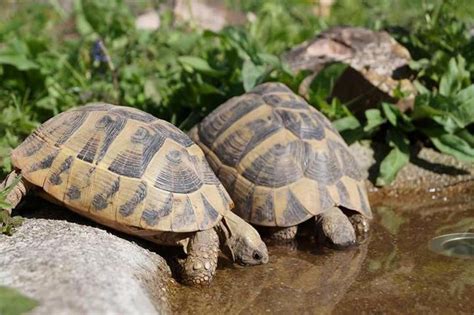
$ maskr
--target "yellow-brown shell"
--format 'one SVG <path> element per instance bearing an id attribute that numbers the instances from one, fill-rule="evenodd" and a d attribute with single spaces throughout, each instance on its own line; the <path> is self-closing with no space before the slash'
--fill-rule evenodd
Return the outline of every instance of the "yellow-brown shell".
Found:
<path id="1" fill-rule="evenodd" d="M 283 84 L 275 83 L 268 83 L 258 86 L 244 95 L 230 99 L 215 110 L 190 132 L 191 138 L 201 146 L 210 164 L 236 204 L 235 212 L 250 223 L 266 226 L 294 226 L 336 205 L 356 211 L 370 218 L 372 217 L 365 185 L 357 164 L 343 139 L 326 118 Z"/>
<path id="2" fill-rule="evenodd" d="M 110 222 L 110 225 L 129 226 L 153 231 L 190 232 L 208 229 L 216 225 L 224 214 L 234 206 L 231 199 L 209 166 L 200 148 L 185 134 L 169 123 L 136 109 L 102 103 L 96 103 L 67 111 L 52 118 L 39 127 L 19 146 L 12 153 L 12 160 L 15 167 L 21 170 L 22 176 L 31 183 L 42 188 L 50 196 L 74 210 L 99 222 Z"/>

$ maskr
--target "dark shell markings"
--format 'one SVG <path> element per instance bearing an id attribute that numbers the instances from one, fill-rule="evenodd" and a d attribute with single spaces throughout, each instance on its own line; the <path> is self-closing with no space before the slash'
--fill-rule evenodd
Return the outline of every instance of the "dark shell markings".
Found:
<path id="1" fill-rule="evenodd" d="M 211 113 L 191 132 L 191 136 L 203 149 L 211 165 L 236 203 L 235 212 L 253 224 L 271 226 L 290 226 L 298 224 L 312 216 L 317 215 L 334 206 L 341 206 L 360 213 L 369 218 L 372 216 L 368 203 L 366 190 L 356 162 L 343 139 L 331 124 L 329 120 L 283 84 L 275 83 L 267 83 L 258 86 L 249 92 L 226 102 Z"/>

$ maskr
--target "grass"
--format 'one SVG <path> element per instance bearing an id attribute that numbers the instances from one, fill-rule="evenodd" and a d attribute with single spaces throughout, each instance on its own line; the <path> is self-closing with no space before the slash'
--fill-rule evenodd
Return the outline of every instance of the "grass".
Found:
<path id="1" fill-rule="evenodd" d="M 71 14 L 67 14 L 53 1 L 42 3 L 29 2 L 0 22 L 0 159 L 3 173 L 11 170 L 9 152 L 42 122 L 64 110 L 92 101 L 102 101 L 139 108 L 187 130 L 217 106 L 233 96 L 241 94 L 264 81 L 282 81 L 295 91 L 305 75 L 301 73 L 292 73 L 279 57 L 283 52 L 332 25 L 349 24 L 387 30 L 408 48 L 414 59 L 410 66 L 416 74 L 415 84 L 419 92 L 412 111 L 403 114 L 393 104 L 381 103 L 357 118 L 340 100 L 327 98 L 331 88 L 326 84 L 315 85 L 310 94 L 311 103 L 331 119 L 348 142 L 371 139 L 385 144 L 389 152 L 382 162 L 377 181 L 378 186 L 389 184 L 404 165 L 410 161 L 409 147 L 420 143 L 469 162 L 474 161 L 474 86 L 472 82 L 474 70 L 474 42 L 469 34 L 469 25 L 472 21 L 471 7 L 448 1 L 425 2 L 399 1 L 394 8 L 390 1 L 337 1 L 329 18 L 319 18 L 312 13 L 312 1 L 249 1 L 227 0 L 229 7 L 255 12 L 256 19 L 241 26 L 228 27 L 218 32 L 206 31 L 187 24 L 177 24 L 169 11 L 161 11 L 161 28 L 153 33 L 134 29 L 134 18 L 123 1 L 76 0 Z M 334 80 L 341 72 L 328 69 L 318 79 Z M 144 6 L 155 5 L 144 1 Z"/>

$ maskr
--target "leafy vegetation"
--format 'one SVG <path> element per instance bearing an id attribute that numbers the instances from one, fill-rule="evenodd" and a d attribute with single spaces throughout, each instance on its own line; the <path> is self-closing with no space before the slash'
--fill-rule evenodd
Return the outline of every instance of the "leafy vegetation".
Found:
<path id="1" fill-rule="evenodd" d="M 339 130 L 351 141 L 367 138 L 383 139 L 391 149 L 385 159 L 381 162 L 379 175 L 376 181 L 377 186 L 389 184 L 395 177 L 397 173 L 410 160 L 410 145 L 414 145 L 418 142 L 433 146 L 441 152 L 452 155 L 463 161 L 474 162 L 474 138 L 473 134 L 474 112 L 474 96 L 473 73 L 474 56 L 471 51 L 474 46 L 474 41 L 468 33 L 467 25 L 454 15 L 453 3 L 443 2 L 438 6 L 429 6 L 426 10 L 424 19 L 412 26 L 412 31 L 395 32 L 393 35 L 408 48 L 415 59 L 410 66 L 417 74 L 415 82 L 418 91 L 413 110 L 403 114 L 394 104 L 381 103 L 376 109 L 370 109 L 365 112 L 365 120 L 360 122 L 349 113 L 340 119 L 345 124 L 341 124 Z"/>
<path id="2" fill-rule="evenodd" d="M 0 234 L 10 235 L 11 236 L 14 232 L 16 228 L 22 224 L 23 218 L 19 216 L 11 216 L 9 211 L 2 209 L 7 209 L 11 207 L 7 200 L 7 197 L 10 192 L 18 183 L 21 179 L 21 176 L 19 176 L 13 180 L 10 185 L 0 190 Z"/>
<path id="3" fill-rule="evenodd" d="M 3 172 L 10 171 L 9 152 L 37 126 L 49 118 L 71 107 L 94 101 L 102 101 L 136 107 L 167 120 L 186 130 L 217 106 L 233 96 L 238 95 L 265 81 L 281 81 L 296 91 L 305 74 L 293 74 L 278 57 L 285 51 L 331 25 L 353 23 L 378 29 L 386 28 L 409 49 L 415 60 L 411 66 L 416 73 L 416 83 L 419 93 L 412 111 L 403 114 L 394 104 L 384 103 L 365 112 L 364 117 L 356 118 L 340 100 L 328 98 L 333 82 L 341 72 L 341 65 L 332 65 L 317 77 L 310 95 L 311 103 L 329 117 L 349 142 L 361 139 L 374 139 L 385 143 L 390 150 L 382 163 L 377 185 L 388 184 L 410 159 L 410 147 L 420 142 L 466 161 L 474 161 L 474 137 L 472 131 L 474 116 L 474 87 L 472 83 L 474 68 L 474 43 L 469 34 L 465 12 L 449 2 L 440 1 L 437 5 L 414 5 L 407 1 L 399 2 L 410 13 L 401 19 L 385 10 L 386 2 L 365 1 L 361 5 L 351 1 L 339 1 L 329 18 L 319 18 L 312 13 L 312 1 L 248 1 L 226 0 L 230 7 L 255 13 L 255 17 L 244 25 L 228 27 L 218 32 L 205 31 L 189 25 L 176 23 L 170 11 L 161 11 L 161 27 L 156 31 L 135 30 L 133 15 L 123 1 L 76 0 L 72 14 L 66 14 L 56 3 L 30 3 L 10 17 L 0 21 L 0 159 Z M 388 27 L 400 21 L 406 28 Z M 348 17 L 347 12 L 359 12 Z"/>
<path id="4" fill-rule="evenodd" d="M 3 286 L 0 286 L 0 314 L 7 315 L 17 315 L 24 314 L 36 307 L 38 304 L 38 302 L 21 294 L 15 289 Z"/>

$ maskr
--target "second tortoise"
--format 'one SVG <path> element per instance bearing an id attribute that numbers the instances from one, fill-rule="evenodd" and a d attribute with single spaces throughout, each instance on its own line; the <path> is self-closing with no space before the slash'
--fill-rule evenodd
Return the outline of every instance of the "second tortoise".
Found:
<path id="1" fill-rule="evenodd" d="M 268 227 L 275 239 L 291 239 L 295 237 L 298 225 L 314 216 L 319 230 L 337 247 L 345 247 L 355 243 L 357 234 L 361 235 L 367 233 L 372 215 L 364 182 L 356 162 L 343 139 L 331 124 L 329 120 L 281 83 L 267 83 L 258 86 L 244 95 L 233 98 L 221 105 L 190 131 L 190 136 L 203 149 L 210 164 L 236 204 L 235 212 L 241 217 L 254 225 Z"/>

